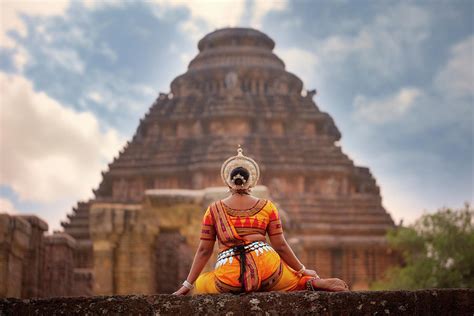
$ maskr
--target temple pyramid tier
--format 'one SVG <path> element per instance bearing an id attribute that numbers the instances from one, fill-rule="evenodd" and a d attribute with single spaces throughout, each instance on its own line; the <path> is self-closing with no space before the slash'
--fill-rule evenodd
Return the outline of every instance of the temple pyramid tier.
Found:
<path id="1" fill-rule="evenodd" d="M 97 203 L 126 205 L 139 204 L 145 198 L 146 189 L 181 189 L 200 190 L 223 185 L 220 175 L 221 164 L 230 156 L 235 155 L 238 144 L 244 149 L 244 153 L 257 161 L 261 169 L 260 184 L 266 186 L 270 197 L 287 215 L 286 231 L 305 262 L 327 267 L 327 275 L 344 276 L 362 288 L 371 281 L 380 277 L 389 262 L 384 234 L 395 224 L 382 205 L 379 187 L 368 168 L 355 166 L 352 160 L 344 154 L 338 144 L 341 134 L 330 115 L 321 111 L 313 99 L 315 91 L 303 91 L 303 83 L 297 76 L 285 70 L 285 63 L 273 53 L 274 41 L 264 33 L 251 28 L 226 28 L 217 30 L 205 36 L 198 43 L 199 53 L 189 64 L 187 71 L 173 80 L 170 93 L 161 93 L 141 120 L 135 134 L 109 165 L 91 201 L 79 205 L 63 227 L 81 239 L 89 238 L 87 208 Z"/>

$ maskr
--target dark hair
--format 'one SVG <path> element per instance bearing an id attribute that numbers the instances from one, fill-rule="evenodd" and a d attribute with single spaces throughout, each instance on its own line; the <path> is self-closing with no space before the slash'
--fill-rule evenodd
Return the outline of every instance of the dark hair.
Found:
<path id="1" fill-rule="evenodd" d="M 246 180 L 244 181 L 248 181 L 249 177 L 249 173 L 245 168 L 241 167 L 236 167 L 238 168 L 233 169 L 231 173 L 230 174 L 230 180 L 236 185 L 241 185 L 245 182 L 240 178 L 237 178 L 233 180 L 233 177 L 239 174 Z"/>

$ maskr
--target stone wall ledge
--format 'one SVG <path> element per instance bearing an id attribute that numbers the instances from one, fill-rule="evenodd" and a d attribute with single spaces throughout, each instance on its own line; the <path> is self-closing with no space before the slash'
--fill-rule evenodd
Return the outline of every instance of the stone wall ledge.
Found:
<path id="1" fill-rule="evenodd" d="M 27 299 L 5 298 L 0 299 L 0 315 L 104 315 L 108 314 L 135 315 L 308 315 L 454 315 L 474 315 L 474 289 L 433 289 L 431 290 L 405 291 L 377 291 L 338 293 L 316 292 L 309 292 L 305 291 L 288 293 L 280 293 L 276 292 L 235 295 L 230 294 L 216 295 L 201 295 L 181 297 L 163 294 L 159 295 L 134 295 L 112 296 L 76 297 L 61 297 L 38 299 Z"/>

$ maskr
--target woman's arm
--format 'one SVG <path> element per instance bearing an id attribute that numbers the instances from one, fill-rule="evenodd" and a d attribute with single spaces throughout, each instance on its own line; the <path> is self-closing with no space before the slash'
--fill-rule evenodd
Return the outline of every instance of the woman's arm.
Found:
<path id="1" fill-rule="evenodd" d="M 292 269 L 296 271 L 300 271 L 304 266 L 298 259 L 291 248 L 288 244 L 282 232 L 280 234 L 269 236 L 272 246 L 277 252 L 280 256 Z M 304 275 L 308 275 L 316 277 L 319 277 L 315 270 L 305 269 L 301 273 Z"/>
<path id="2" fill-rule="evenodd" d="M 200 240 L 200 242 L 193 261 L 190 271 L 187 278 L 188 282 L 194 283 L 209 259 L 212 255 L 215 242 L 214 240 Z"/>
<path id="3" fill-rule="evenodd" d="M 270 241 L 272 246 L 277 252 L 280 256 L 290 267 L 296 271 L 299 271 L 303 266 L 303 265 L 296 256 L 291 248 L 288 244 L 285 238 L 283 233 L 275 235 L 269 236 Z"/>
<path id="4" fill-rule="evenodd" d="M 197 250 L 189 273 L 187 277 L 187 281 L 191 283 L 191 284 L 195 282 L 201 272 L 209 259 L 212 255 L 215 242 L 214 240 L 200 240 L 200 242 Z M 183 286 L 178 290 L 172 294 L 184 295 L 188 293 L 189 289 Z"/>

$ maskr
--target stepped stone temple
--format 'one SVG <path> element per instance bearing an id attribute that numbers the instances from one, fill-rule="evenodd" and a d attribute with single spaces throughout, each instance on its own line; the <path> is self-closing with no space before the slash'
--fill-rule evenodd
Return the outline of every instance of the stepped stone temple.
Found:
<path id="1" fill-rule="evenodd" d="M 253 190 L 255 194 L 272 200 L 280 207 L 287 239 L 304 264 L 317 270 L 322 277 L 341 277 L 354 289 L 367 289 L 371 282 L 380 279 L 387 268 L 398 261 L 386 244 L 385 232 L 395 224 L 382 205 L 379 189 L 368 168 L 355 166 L 352 160 L 344 154 L 338 144 L 341 134 L 330 116 L 318 108 L 313 99 L 315 91 L 303 92 L 303 83 L 297 76 L 285 70 L 285 63 L 273 53 L 274 41 L 264 33 L 248 28 L 227 28 L 213 31 L 198 42 L 199 53 L 189 64 L 187 72 L 172 80 L 170 93 L 161 93 L 140 122 L 135 134 L 110 164 L 91 200 L 79 203 L 62 225 L 65 233 L 75 238 L 73 278 L 81 290 L 91 286 L 90 292 L 98 295 L 171 293 L 186 278 L 199 237 L 201 219 L 207 204 L 227 195 L 220 176 L 220 168 L 225 159 L 235 154 L 238 144 L 242 145 L 245 154 L 255 159 L 261 168 L 260 185 Z"/>

